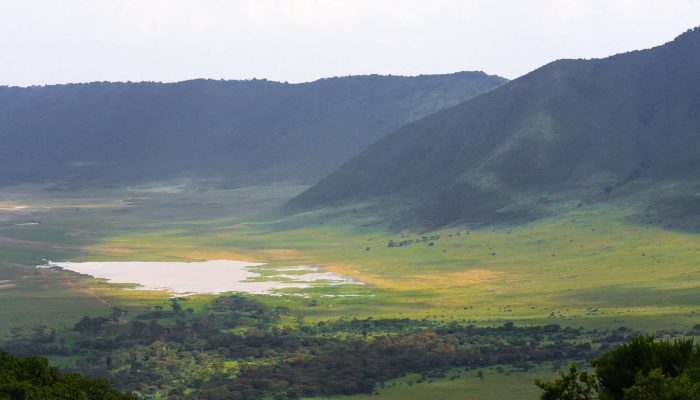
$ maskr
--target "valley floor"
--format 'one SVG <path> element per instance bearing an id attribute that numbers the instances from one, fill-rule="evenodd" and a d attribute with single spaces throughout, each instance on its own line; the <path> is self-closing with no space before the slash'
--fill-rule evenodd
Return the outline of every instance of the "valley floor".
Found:
<path id="1" fill-rule="evenodd" d="M 552 379 L 556 374 L 550 365 L 545 365 L 529 372 L 513 371 L 507 366 L 497 371 L 497 367 L 484 368 L 466 372 L 462 371 L 450 371 L 450 377 L 433 379 L 419 383 L 414 383 L 420 379 L 418 375 L 413 375 L 387 383 L 374 394 L 330 397 L 337 400 L 381 400 L 398 399 L 413 400 L 436 399 L 457 399 L 500 400 L 506 398 L 537 399 L 541 391 L 532 383 L 536 378 L 545 379 Z"/>
<path id="2" fill-rule="evenodd" d="M 125 188 L 58 191 L 36 186 L 3 188 L 0 195 L 0 335 L 7 340 L 23 329 L 44 325 L 57 331 L 69 329 L 85 315 L 98 316 L 118 306 L 133 315 L 169 305 L 168 294 L 161 291 L 133 291 L 129 285 L 115 285 L 66 271 L 34 269 L 46 259 L 57 261 L 169 261 L 226 259 L 262 262 L 274 267 L 305 265 L 318 266 L 342 276 L 349 276 L 365 284 L 281 290 L 278 296 L 257 295 L 249 296 L 271 307 L 286 307 L 305 324 L 344 318 L 403 318 L 469 322 L 481 326 L 499 326 L 510 320 L 518 326 L 553 324 L 588 329 L 615 329 L 620 326 L 663 335 L 684 334 L 700 321 L 700 299 L 696 293 L 700 283 L 700 244 L 699 235 L 637 222 L 631 217 L 640 213 L 631 202 L 566 208 L 557 216 L 517 226 L 477 227 L 454 226 L 433 232 L 388 232 L 379 221 L 348 210 L 325 210 L 288 217 L 277 211 L 282 204 L 305 187 L 288 185 L 227 190 L 190 184 Z M 533 398 L 537 392 L 531 382 L 534 374 L 551 374 L 551 368 L 540 367 L 536 372 L 504 374 L 485 373 L 485 379 L 476 378 L 473 371 L 461 373 L 459 378 L 409 385 L 410 376 L 387 385 L 371 398 L 427 398 L 420 393 L 444 393 L 445 399 L 473 393 L 474 398 L 500 397 L 501 389 L 508 391 L 510 398 Z M 201 294 L 190 296 L 188 306 L 198 311 L 217 296 Z"/>

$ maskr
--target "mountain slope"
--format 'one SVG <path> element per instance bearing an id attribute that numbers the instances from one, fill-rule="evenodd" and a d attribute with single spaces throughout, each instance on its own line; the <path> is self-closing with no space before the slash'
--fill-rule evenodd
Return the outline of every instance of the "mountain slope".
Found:
<path id="1" fill-rule="evenodd" d="M 119 184 L 186 176 L 226 179 L 231 184 L 260 183 L 284 180 L 298 180 L 312 182 L 328 173 L 381 137 L 404 124 L 455 104 L 502 84 L 505 79 L 478 72 L 463 72 L 454 74 L 411 77 L 379 76 L 375 75 L 325 79 L 305 84 L 288 84 L 263 80 L 243 81 L 196 80 L 170 84 L 152 83 L 94 83 L 22 88 L 0 86 L 0 184 L 39 181 L 65 181 L 75 184 Z"/>
<path id="2" fill-rule="evenodd" d="M 546 207 L 544 203 L 556 201 L 600 201 L 630 185 L 652 184 L 671 179 L 700 179 L 700 29 L 695 29 L 662 46 L 594 60 L 563 60 L 554 62 L 483 95 L 408 125 L 381 140 L 289 203 L 296 210 L 382 199 L 381 209 L 392 216 L 397 225 L 433 227 L 459 221 L 480 223 L 509 222 L 538 217 Z"/>

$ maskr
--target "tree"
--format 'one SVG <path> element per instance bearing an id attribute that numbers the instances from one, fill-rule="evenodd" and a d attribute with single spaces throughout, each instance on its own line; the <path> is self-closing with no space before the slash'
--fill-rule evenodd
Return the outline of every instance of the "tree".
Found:
<path id="1" fill-rule="evenodd" d="M 652 335 L 637 336 L 615 350 L 604 353 L 593 361 L 595 374 L 579 371 L 574 362 L 567 373 L 561 373 L 559 378 L 550 384 L 536 379 L 535 384 L 544 391 L 541 400 L 584 400 L 596 398 L 596 393 L 601 400 L 700 400 L 700 348 L 694 345 L 692 339 L 682 339 L 674 341 L 665 340 L 657 341 Z"/>
<path id="2" fill-rule="evenodd" d="M 74 373 L 62 373 L 57 368 L 49 366 L 46 358 L 35 356 L 21 359 L 0 351 L 0 399 L 25 399 L 42 400 L 65 399 L 106 400 L 136 400 L 135 396 L 118 392 L 110 388 L 106 380 L 90 379 Z"/>
<path id="3" fill-rule="evenodd" d="M 182 307 L 177 300 L 178 299 L 172 299 L 171 302 L 171 307 L 172 311 L 176 314 L 180 314 L 182 311 Z"/>
<path id="4" fill-rule="evenodd" d="M 642 335 L 632 339 L 615 350 L 607 352 L 597 358 L 593 362 L 601 388 L 601 395 L 612 400 L 620 400 L 624 398 L 624 390 L 633 386 L 642 377 L 647 377 L 654 370 L 658 369 L 665 375 L 673 378 L 680 375 L 687 366 L 698 350 L 694 347 L 692 339 L 683 339 L 672 342 L 667 340 L 658 341 L 651 335 Z"/>
<path id="5" fill-rule="evenodd" d="M 568 373 L 561 372 L 559 378 L 552 382 L 544 382 L 538 379 L 534 383 L 544 391 L 541 396 L 541 400 L 591 400 L 597 398 L 597 390 L 598 388 L 595 375 L 584 371 L 579 370 L 576 363 L 573 361 L 570 367 Z"/>
<path id="6" fill-rule="evenodd" d="M 73 329 L 78 332 L 85 334 L 87 333 L 91 334 L 95 334 L 101 330 L 109 321 L 106 317 L 98 317 L 92 318 L 88 316 L 84 316 L 78 323 L 76 323 Z"/>
<path id="7" fill-rule="evenodd" d="M 122 309 L 118 307 L 114 307 L 111 311 L 110 317 L 112 321 L 118 324 L 126 323 L 127 319 L 127 311 L 123 310 Z"/>

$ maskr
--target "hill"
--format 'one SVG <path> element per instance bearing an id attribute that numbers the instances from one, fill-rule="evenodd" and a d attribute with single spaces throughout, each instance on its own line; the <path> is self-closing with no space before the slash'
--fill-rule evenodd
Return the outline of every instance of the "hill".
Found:
<path id="1" fill-rule="evenodd" d="M 373 211 L 387 216 L 393 225 L 430 228 L 457 222 L 478 224 L 511 223 L 537 218 L 565 205 L 604 201 L 633 192 L 660 195 L 671 182 L 699 182 L 700 164 L 700 29 L 696 28 L 659 47 L 617 55 L 603 59 L 556 61 L 473 99 L 410 124 L 377 142 L 289 203 L 294 210 L 352 204 L 370 204 Z M 679 201 L 679 207 L 700 215 L 697 196 Z M 673 198 L 663 203 L 676 204 Z"/>
<path id="2" fill-rule="evenodd" d="M 291 84 L 263 80 L 237 81 L 196 80 L 177 83 L 90 83 L 21 88 L 0 86 L 0 185 L 28 182 L 66 182 L 72 185 L 94 184 L 101 185 L 121 184 L 184 177 L 223 178 L 231 185 L 289 180 L 312 182 L 325 175 L 384 135 L 411 121 L 453 105 L 502 84 L 505 79 L 480 72 L 461 72 L 456 74 L 409 77 L 371 75 L 324 79 L 309 83 Z"/>

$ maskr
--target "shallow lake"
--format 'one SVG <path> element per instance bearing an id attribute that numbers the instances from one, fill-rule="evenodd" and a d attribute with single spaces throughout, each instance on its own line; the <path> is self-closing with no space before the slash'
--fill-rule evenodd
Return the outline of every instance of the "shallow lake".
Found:
<path id="1" fill-rule="evenodd" d="M 271 293 L 279 289 L 292 288 L 302 288 L 321 285 L 335 285 L 345 283 L 358 283 L 350 278 L 340 276 L 324 271 L 317 267 L 305 266 L 286 267 L 265 269 L 263 274 L 249 269 L 255 267 L 260 267 L 265 264 L 229 260 L 209 260 L 193 262 L 150 262 L 128 261 L 92 262 L 56 262 L 48 261 L 38 268 L 59 268 L 107 280 L 111 283 L 127 283 L 140 285 L 135 289 L 144 290 L 166 290 L 176 294 L 195 293 L 222 293 L 226 292 Z"/>

